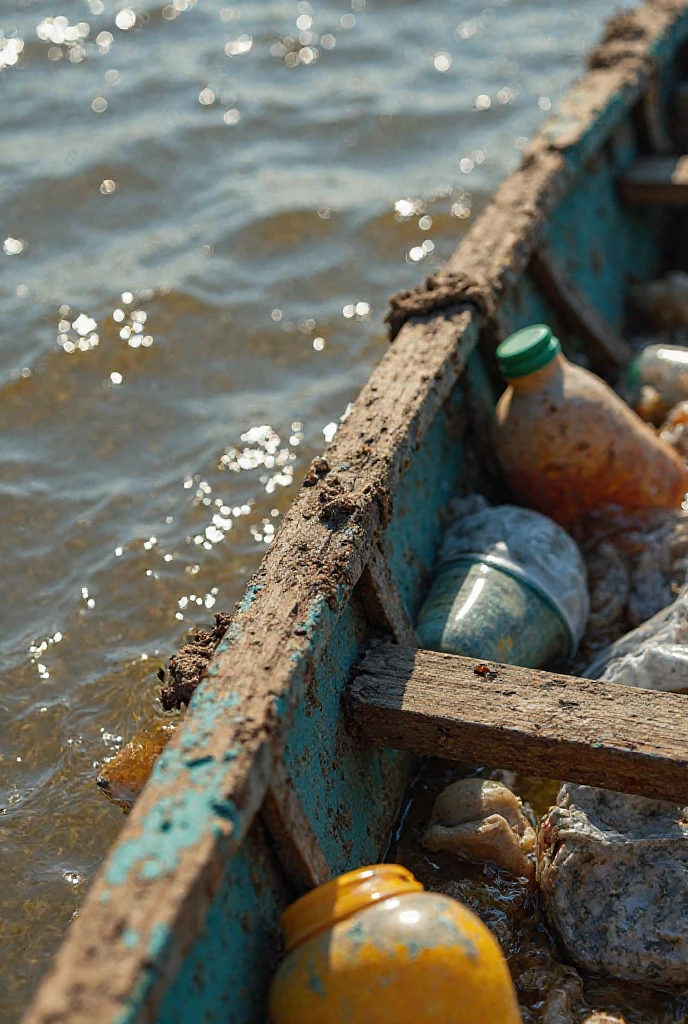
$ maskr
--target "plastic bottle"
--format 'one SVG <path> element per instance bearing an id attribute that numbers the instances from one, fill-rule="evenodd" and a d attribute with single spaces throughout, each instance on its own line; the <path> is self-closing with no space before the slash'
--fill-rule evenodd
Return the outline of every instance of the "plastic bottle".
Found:
<path id="1" fill-rule="evenodd" d="M 316 889 L 292 904 L 282 917 L 287 954 L 272 983 L 269 1002 L 269 1024 L 516 1024 L 523 1024 L 515 993 L 500 947 L 486 926 L 465 906 L 445 895 L 427 892 L 408 870 L 397 864 L 381 864 L 352 871 Z"/>
<path id="2" fill-rule="evenodd" d="M 626 383 L 631 404 L 641 417 L 659 425 L 670 409 L 688 398 L 688 348 L 669 345 L 650 345 L 631 363 L 626 375 Z"/>
<path id="3" fill-rule="evenodd" d="M 688 489 L 688 471 L 679 456 L 667 445 L 598 377 L 569 361 L 562 355 L 560 343 L 548 326 L 539 323 L 509 336 L 497 349 L 498 365 L 509 386 L 498 402 L 493 423 L 493 442 L 498 460 L 514 495 L 523 503 L 546 514 L 567 527 L 581 512 L 614 504 L 629 510 L 651 507 L 678 507 Z"/>
<path id="4" fill-rule="evenodd" d="M 586 565 L 574 540 L 551 520 L 531 510 L 508 505 L 490 507 L 482 496 L 476 495 L 454 504 L 455 523 L 446 533 L 438 560 L 438 571 L 419 614 L 416 630 L 422 648 L 535 668 L 559 657 L 573 655 L 585 629 L 589 610 Z"/>

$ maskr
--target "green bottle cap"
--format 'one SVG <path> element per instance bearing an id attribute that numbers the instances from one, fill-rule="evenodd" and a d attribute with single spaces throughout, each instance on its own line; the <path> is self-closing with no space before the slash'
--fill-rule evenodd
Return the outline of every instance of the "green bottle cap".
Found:
<path id="1" fill-rule="evenodd" d="M 498 347 L 496 352 L 499 369 L 504 378 L 511 379 L 526 376 L 542 368 L 554 359 L 561 351 L 561 344 L 546 324 L 536 324 L 520 330 L 506 338 Z"/>

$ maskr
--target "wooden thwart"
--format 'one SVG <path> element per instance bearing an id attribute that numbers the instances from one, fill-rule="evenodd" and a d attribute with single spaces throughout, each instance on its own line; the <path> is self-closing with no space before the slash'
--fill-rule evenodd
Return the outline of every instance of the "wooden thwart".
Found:
<path id="1" fill-rule="evenodd" d="M 618 180 L 623 198 L 628 202 L 638 205 L 688 205 L 688 155 L 679 156 L 642 158 L 625 174 Z"/>
<path id="2" fill-rule="evenodd" d="M 688 804 L 688 699 L 684 696 L 647 690 L 401 647 L 382 640 L 373 642 L 348 693 L 348 707 L 354 729 L 361 738 L 378 745 L 580 783 Z"/>

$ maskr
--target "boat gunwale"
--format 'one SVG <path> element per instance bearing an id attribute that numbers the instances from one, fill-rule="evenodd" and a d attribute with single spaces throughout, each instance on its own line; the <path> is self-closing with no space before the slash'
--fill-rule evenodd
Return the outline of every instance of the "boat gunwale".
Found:
<path id="1" fill-rule="evenodd" d="M 162 998 L 200 932 L 229 860 L 238 851 L 264 798 L 294 714 L 344 609 L 393 513 L 394 496 L 416 450 L 460 378 L 471 350 L 481 341 L 488 349 L 499 330 L 499 304 L 527 265 L 546 229 L 547 221 L 579 171 L 601 147 L 648 87 L 658 62 L 668 60 L 688 34 L 688 0 L 650 0 L 635 13 L 641 35 L 623 47 L 613 39 L 592 54 L 597 65 L 569 92 L 559 114 L 549 119 L 527 149 L 522 166 L 506 180 L 431 287 L 416 292 L 423 302 L 405 305 L 403 318 L 391 321 L 396 338 L 356 400 L 354 408 L 323 457 L 317 458 L 243 599 L 176 736 L 166 748 L 93 885 L 25 1019 L 25 1024 L 121 1024 L 155 1020 Z"/>

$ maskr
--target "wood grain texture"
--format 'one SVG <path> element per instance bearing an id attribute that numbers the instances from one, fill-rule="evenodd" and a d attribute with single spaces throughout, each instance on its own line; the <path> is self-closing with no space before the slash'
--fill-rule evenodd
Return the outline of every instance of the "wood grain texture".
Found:
<path id="1" fill-rule="evenodd" d="M 329 880 L 330 872 L 326 859 L 294 785 L 281 762 L 276 761 L 261 812 L 263 821 L 275 844 L 276 851 L 285 874 L 300 894 Z"/>
<path id="2" fill-rule="evenodd" d="M 688 803 L 688 698 L 680 696 L 424 651 L 413 651 L 379 640 L 373 643 L 348 694 L 348 706 L 356 731 L 361 737 L 379 745 L 596 786 L 650 797 Z"/>
<path id="3" fill-rule="evenodd" d="M 620 177 L 619 184 L 622 196 L 626 202 L 637 205 L 688 205 L 688 155 L 677 157 L 654 157 L 641 159 L 627 173 Z"/>
<path id="4" fill-rule="evenodd" d="M 405 608 L 395 580 L 388 566 L 387 561 L 379 545 L 377 543 L 372 550 L 368 564 L 361 577 L 360 586 L 368 618 L 373 626 L 381 631 L 390 633 L 399 644 L 411 648 L 419 647 L 413 624 Z"/>
<path id="5" fill-rule="evenodd" d="M 566 325 L 588 343 L 590 355 L 596 363 L 606 368 L 612 367 L 618 369 L 627 366 L 632 356 L 631 349 L 618 332 L 592 304 L 578 286 L 561 268 L 550 246 L 542 246 L 533 254 L 529 270 L 539 289 L 559 313 Z"/>

